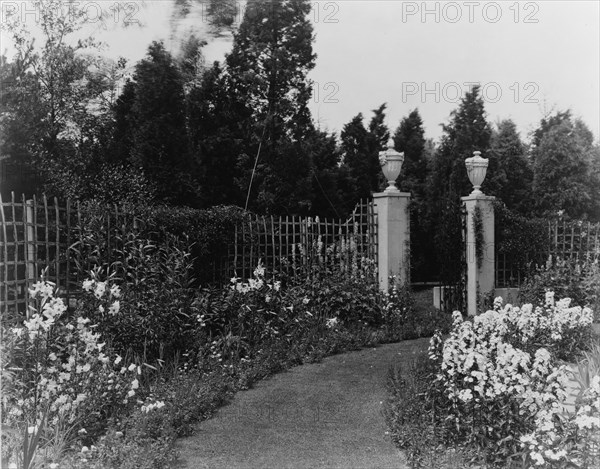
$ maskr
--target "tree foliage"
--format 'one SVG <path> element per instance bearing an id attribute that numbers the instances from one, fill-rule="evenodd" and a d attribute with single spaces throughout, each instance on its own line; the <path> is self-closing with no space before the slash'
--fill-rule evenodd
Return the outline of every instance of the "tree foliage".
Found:
<path id="1" fill-rule="evenodd" d="M 239 184 L 242 192 L 248 191 L 248 198 L 253 208 L 268 212 L 304 212 L 310 208 L 310 180 L 309 157 L 303 150 L 301 140 L 314 131 L 308 105 L 312 92 L 312 86 L 306 75 L 314 66 L 316 57 L 312 49 L 312 25 L 308 18 L 311 6 L 307 0 L 276 0 L 268 2 L 252 0 L 247 4 L 243 21 L 235 37 L 232 51 L 226 58 L 229 89 L 233 100 L 232 106 L 241 123 L 235 134 L 242 142 L 243 146 L 238 157 Z M 293 174 L 294 169 L 302 172 Z"/>
<path id="2" fill-rule="evenodd" d="M 481 151 L 484 157 L 488 154 L 491 137 L 491 129 L 486 117 L 483 100 L 479 93 L 478 86 L 466 93 L 457 110 L 452 112 L 449 124 L 443 126 L 444 131 L 439 148 L 434 157 L 427 192 L 428 216 L 428 230 L 434 233 L 434 243 L 436 255 L 436 264 L 433 268 L 433 272 L 437 271 L 442 279 L 447 282 L 456 282 L 461 277 L 461 250 L 456 247 L 462 245 L 461 222 L 461 206 L 460 197 L 471 193 L 471 185 L 468 179 L 465 166 L 465 159 L 473 155 L 473 151 Z"/>
<path id="3" fill-rule="evenodd" d="M 124 139 L 120 144 L 125 150 L 124 156 L 129 164 L 142 168 L 149 179 L 155 183 L 158 191 L 157 196 L 162 200 L 182 204 L 195 195 L 195 186 L 194 182 L 195 166 L 190 156 L 186 127 L 185 98 L 182 75 L 173 58 L 161 42 L 153 42 L 149 47 L 147 57 L 137 64 L 132 80 L 124 90 L 125 96 L 119 103 L 121 113 L 118 122 L 123 124 L 125 128 L 121 133 Z"/>
<path id="4" fill-rule="evenodd" d="M 395 149 L 400 152 L 404 152 L 404 160 L 400 182 L 400 186 L 401 190 L 411 192 L 413 200 L 423 200 L 425 191 L 425 186 L 428 168 L 425 152 L 425 147 L 426 143 L 424 135 L 423 123 L 417 108 L 409 113 L 407 117 L 403 118 L 395 132 L 393 137 Z"/>
<path id="5" fill-rule="evenodd" d="M 493 131 L 489 156 L 488 176 L 485 181 L 482 189 L 484 193 L 495 196 L 503 202 L 508 209 L 515 210 L 523 215 L 531 212 L 532 204 L 531 186 L 533 177 L 531 165 L 527 157 L 526 146 L 522 143 L 514 122 L 510 120 L 504 120 L 498 123 L 497 128 Z"/>
<path id="6" fill-rule="evenodd" d="M 402 119 L 393 136 L 395 149 L 404 153 L 404 161 L 399 179 L 399 186 L 401 190 L 411 193 L 410 217 L 411 249 L 411 281 L 417 282 L 430 280 L 429 271 L 436 261 L 432 255 L 433 233 L 429 230 L 426 222 L 427 206 L 425 199 L 426 184 L 428 172 L 428 166 L 426 144 L 422 120 L 417 108 Z"/>
<path id="7" fill-rule="evenodd" d="M 116 97 L 117 84 L 124 72 L 124 61 L 105 60 L 98 52 L 99 44 L 90 38 L 76 39 L 87 22 L 87 12 L 76 2 L 64 2 L 57 0 L 35 0 L 32 7 L 40 13 L 41 44 L 37 47 L 36 39 L 23 22 L 19 15 L 9 16 L 3 26 L 13 38 L 16 54 L 12 62 L 2 59 L 2 130 L 6 137 L 1 141 L 3 155 L 40 171 L 46 183 L 44 189 L 50 194 L 80 199 L 94 197 L 92 185 L 107 158 L 111 134 L 112 118 L 110 109 Z M 40 187 L 30 188 L 29 193 L 40 191 Z"/>
<path id="8" fill-rule="evenodd" d="M 388 129 L 384 122 L 386 105 L 385 103 L 373 110 L 373 115 L 369 123 L 368 129 L 364 126 L 362 112 L 345 125 L 341 133 L 341 148 L 343 155 L 343 163 L 347 168 L 355 189 L 348 195 L 355 205 L 359 200 L 369 198 L 371 194 L 380 190 L 383 184 L 382 175 L 378 156 L 379 152 L 385 150 L 390 136 Z"/>
<path id="9" fill-rule="evenodd" d="M 535 199 L 535 206 L 540 214 L 551 215 L 560 212 L 574 218 L 591 217 L 595 218 L 598 212 L 597 189 L 598 181 L 595 177 L 595 165 L 597 161 L 598 150 L 593 144 L 593 136 L 587 127 L 580 121 L 572 119 L 568 111 L 542 121 L 537 133 L 540 143 L 532 150 L 534 162 L 533 192 Z"/>

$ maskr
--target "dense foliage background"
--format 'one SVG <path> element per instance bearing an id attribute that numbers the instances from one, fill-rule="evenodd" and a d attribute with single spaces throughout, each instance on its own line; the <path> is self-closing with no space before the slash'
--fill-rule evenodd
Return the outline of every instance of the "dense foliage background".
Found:
<path id="1" fill-rule="evenodd" d="M 249 1 L 239 28 L 235 29 L 232 49 L 223 62 L 205 63 L 202 38 L 190 36 L 174 56 L 161 42 L 150 43 L 146 57 L 135 64 L 103 58 L 100 45 L 92 39 L 74 40 L 85 24 L 85 12 L 66 14 L 58 0 L 37 0 L 44 37 L 39 46 L 18 18 L 9 18 L 4 27 L 14 39 L 18 54 L 0 61 L 3 92 L 0 102 L 0 153 L 3 166 L 17 168 L 18 176 L 7 180 L 2 189 L 4 198 L 13 190 L 30 195 L 43 192 L 63 198 L 118 203 L 166 204 L 199 208 L 232 204 L 261 213 L 280 215 L 315 215 L 342 218 L 348 215 L 359 201 L 384 188 L 377 154 L 392 140 L 395 148 L 406 153 L 399 188 L 412 193 L 412 281 L 456 281 L 458 258 L 460 197 L 471 191 L 463 161 L 478 149 L 490 163 L 483 191 L 498 198 L 508 210 L 526 218 L 555 217 L 600 220 L 600 149 L 589 128 L 568 109 L 546 114 L 532 134 L 523 138 L 510 118 L 493 124 L 488 121 L 480 89 L 473 86 L 450 116 L 439 143 L 426 138 L 418 108 L 411 111 L 392 132 L 386 123 L 386 103 L 376 106 L 368 118 L 361 113 L 351 118 L 338 135 L 319 130 L 308 109 L 313 84 L 308 77 L 316 62 L 309 0 Z M 231 1 L 210 1 L 207 13 L 213 33 L 232 27 L 235 7 Z"/>

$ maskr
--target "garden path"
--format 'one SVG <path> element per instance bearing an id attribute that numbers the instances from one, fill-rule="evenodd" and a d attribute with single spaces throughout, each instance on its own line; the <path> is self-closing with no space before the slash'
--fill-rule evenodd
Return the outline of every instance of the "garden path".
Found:
<path id="1" fill-rule="evenodd" d="M 193 469 L 352 469 L 405 469 L 407 465 L 401 452 L 396 448 L 388 435 L 382 405 L 386 397 L 386 380 L 389 367 L 396 362 L 408 363 L 416 353 L 427 348 L 428 338 L 381 346 L 329 357 L 318 363 L 299 366 L 257 384 L 252 389 L 238 393 L 230 404 L 220 410 L 213 418 L 198 424 L 194 436 L 178 440 L 177 445 L 181 458 L 178 467 Z"/>

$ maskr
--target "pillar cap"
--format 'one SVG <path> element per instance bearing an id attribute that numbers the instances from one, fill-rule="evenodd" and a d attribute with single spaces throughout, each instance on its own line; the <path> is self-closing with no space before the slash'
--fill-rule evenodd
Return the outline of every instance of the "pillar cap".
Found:
<path id="1" fill-rule="evenodd" d="M 402 198 L 411 197 L 411 193 L 409 192 L 403 192 L 397 191 L 399 192 L 385 192 L 373 193 L 373 198 L 384 198 L 393 197 Z"/>
<path id="2" fill-rule="evenodd" d="M 471 195 L 461 197 L 461 200 L 466 202 L 467 201 L 473 201 L 477 200 L 488 201 L 492 201 L 496 200 L 496 197 L 482 194 L 469 194 Z"/>

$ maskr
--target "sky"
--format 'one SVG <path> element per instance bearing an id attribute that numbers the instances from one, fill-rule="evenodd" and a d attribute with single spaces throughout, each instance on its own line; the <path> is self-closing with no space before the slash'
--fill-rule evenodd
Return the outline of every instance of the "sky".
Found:
<path id="1" fill-rule="evenodd" d="M 569 109 L 589 126 L 598 141 L 600 134 L 600 4 L 598 0 L 576 1 L 547 0 L 534 2 L 514 1 L 417 2 L 394 0 L 336 0 L 313 2 L 311 14 L 315 35 L 316 66 L 309 76 L 314 82 L 313 98 L 310 104 L 314 119 L 322 129 L 339 132 L 359 112 L 363 113 L 367 125 L 372 110 L 387 102 L 387 123 L 392 131 L 411 110 L 418 108 L 424 122 L 426 138 L 438 139 L 442 133 L 441 124 L 448 123 L 451 111 L 457 108 L 460 99 L 473 83 L 480 83 L 489 121 L 494 122 L 507 118 L 513 119 L 525 140 L 546 113 Z M 90 31 L 99 39 L 107 43 L 106 55 L 127 57 L 132 65 L 143 57 L 151 40 L 164 40 L 169 49 L 176 52 L 182 39 L 193 32 L 210 40 L 204 51 L 207 61 L 221 60 L 231 48 L 232 35 L 225 35 L 216 39 L 207 37 L 208 27 L 201 3 L 194 3 L 185 19 L 175 17 L 173 0 L 143 0 L 121 1 L 121 9 L 103 29 L 98 29 L 95 18 L 98 7 L 114 4 L 108 0 L 80 1 L 90 15 Z M 2 0 L 3 21 L 8 9 L 17 9 L 30 24 L 35 20 L 35 13 L 27 13 L 27 2 Z M 11 43 L 3 33 L 1 47 L 10 57 Z M 124 29 L 121 25 L 126 17 L 132 25 Z M 245 4 L 241 1 L 239 8 L 241 18 Z"/>

